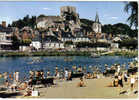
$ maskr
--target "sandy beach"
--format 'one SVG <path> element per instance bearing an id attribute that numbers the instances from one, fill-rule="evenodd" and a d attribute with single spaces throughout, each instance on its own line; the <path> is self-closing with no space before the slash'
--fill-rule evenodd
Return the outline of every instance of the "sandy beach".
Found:
<path id="1" fill-rule="evenodd" d="M 55 82 L 57 85 L 50 87 L 43 88 L 45 87 L 38 88 L 36 89 L 40 92 L 40 96 L 38 97 L 34 97 L 30 96 L 26 97 L 20 96 L 16 96 L 16 98 L 103 98 L 101 99 L 106 98 L 136 98 L 138 97 L 138 93 L 136 94 L 134 94 L 132 90 L 132 93 L 130 89 L 130 84 L 124 83 L 124 87 L 120 89 L 119 87 L 108 87 L 111 81 L 112 83 L 112 78 L 108 77 L 102 77 L 99 79 L 84 79 L 84 81 L 86 85 L 86 87 L 77 87 L 77 84 L 80 80 L 78 78 L 71 81 L 65 81 L 55 80 Z M 138 90 L 138 84 L 136 81 L 135 85 L 135 89 L 133 90 Z M 124 94 L 119 94 L 119 93 L 125 90 L 129 92 Z"/>

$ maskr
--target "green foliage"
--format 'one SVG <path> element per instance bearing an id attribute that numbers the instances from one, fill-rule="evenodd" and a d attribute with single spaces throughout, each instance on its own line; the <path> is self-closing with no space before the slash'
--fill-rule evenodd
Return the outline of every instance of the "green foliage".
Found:
<path id="1" fill-rule="evenodd" d="M 42 14 L 37 17 L 40 18 L 45 17 L 46 16 Z"/>
<path id="2" fill-rule="evenodd" d="M 81 25 L 81 27 L 87 31 L 91 31 L 90 32 L 92 31 L 92 24 L 95 22 L 87 19 L 80 19 Z"/>
<path id="3" fill-rule="evenodd" d="M 63 44 L 66 46 L 73 45 L 73 42 L 71 41 L 67 41 Z"/>
<path id="4" fill-rule="evenodd" d="M 30 27 L 34 29 L 36 25 L 36 16 L 32 16 L 30 19 L 29 15 L 27 15 L 22 19 L 18 19 L 20 20 L 15 21 L 10 25 L 13 27 L 18 27 L 20 29 L 26 26 Z"/>
<path id="5" fill-rule="evenodd" d="M 126 4 L 124 9 L 127 13 L 130 13 L 130 15 L 127 20 L 130 24 L 130 27 L 135 26 L 136 29 L 138 26 L 138 5 L 137 1 L 135 2 L 136 1 L 132 2 L 129 2 Z M 129 12 L 129 11 L 130 11 L 131 12 Z"/>
<path id="6" fill-rule="evenodd" d="M 113 25 L 110 24 L 102 26 L 102 32 L 104 33 L 108 33 L 109 34 L 110 33 L 114 35 L 120 34 L 132 36 L 130 37 L 137 37 L 137 30 L 132 30 L 127 24 L 119 23 L 118 23 Z"/>
<path id="7" fill-rule="evenodd" d="M 136 49 L 138 46 L 138 41 L 134 39 L 126 39 L 120 42 L 120 48 L 125 47 L 128 49 Z"/>
<path id="8" fill-rule="evenodd" d="M 20 41 L 20 45 L 24 46 L 22 45 L 26 46 L 29 46 L 31 42 L 31 39 L 25 39 Z"/>
<path id="9" fill-rule="evenodd" d="M 20 40 L 14 35 L 13 34 L 12 41 L 12 49 L 14 50 L 18 50 L 20 45 Z"/>
<path id="10" fill-rule="evenodd" d="M 109 43 L 101 42 L 92 43 L 88 42 L 78 42 L 77 44 L 76 42 L 76 47 L 79 48 L 92 47 L 109 47 L 111 45 Z"/>

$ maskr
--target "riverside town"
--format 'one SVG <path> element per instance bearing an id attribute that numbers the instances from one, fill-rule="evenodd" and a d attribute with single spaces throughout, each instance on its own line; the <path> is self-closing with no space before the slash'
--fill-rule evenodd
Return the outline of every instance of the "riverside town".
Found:
<path id="1" fill-rule="evenodd" d="M 0 8 L 9 12 L 14 20 L 15 15 L 25 15 L 21 17 L 16 17 L 16 19 L 9 23 L 9 21 L 1 17 L 7 14 L 0 10 L 1 14 L 0 13 L 0 98 L 137 98 L 138 96 L 138 3 L 136 2 L 99 2 L 67 2 L 68 6 L 62 2 L 43 2 L 38 2 L 38 7 L 36 2 L 25 2 L 21 5 L 22 2 L 0 2 Z M 37 13 L 42 6 L 46 12 Z M 30 11 L 26 9 L 35 9 Z M 119 17 L 110 17 L 117 15 Z M 28 7 L 29 3 L 32 8 Z M 6 5 L 10 5 L 8 9 Z M 32 12 L 36 11 L 36 15 Z M 57 5 L 54 8 L 53 4 Z M 15 14 L 14 9 L 17 10 Z M 109 14 L 107 16 L 104 12 Z M 20 5 L 24 7 L 18 7 Z M 92 7 L 98 7 L 96 8 L 90 8 Z M 86 16 L 91 16 L 90 18 Z"/>

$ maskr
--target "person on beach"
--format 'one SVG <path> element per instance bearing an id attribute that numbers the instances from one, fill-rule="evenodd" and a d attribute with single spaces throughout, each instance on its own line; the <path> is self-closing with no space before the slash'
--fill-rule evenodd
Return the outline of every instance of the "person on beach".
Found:
<path id="1" fill-rule="evenodd" d="M 119 74 L 120 70 L 120 65 L 118 65 L 117 67 L 117 71 Z"/>
<path id="2" fill-rule="evenodd" d="M 5 82 L 8 81 L 8 72 L 4 72 L 3 74 Z"/>
<path id="3" fill-rule="evenodd" d="M 65 69 L 65 80 L 68 80 L 68 69 Z"/>
<path id="4" fill-rule="evenodd" d="M 19 81 L 19 72 L 17 70 L 15 78 L 18 83 Z"/>
<path id="5" fill-rule="evenodd" d="M 87 74 L 87 70 L 85 65 L 83 68 L 83 73 L 86 74 Z"/>
<path id="6" fill-rule="evenodd" d="M 3 74 L 0 73 L 0 84 L 4 84 L 4 79 Z"/>
<path id="7" fill-rule="evenodd" d="M 118 87 L 118 73 L 115 73 L 113 84 L 114 87 Z"/>
<path id="8" fill-rule="evenodd" d="M 9 87 L 13 92 L 15 92 L 18 86 L 17 81 L 15 79 L 13 82 Z"/>
<path id="9" fill-rule="evenodd" d="M 70 69 L 68 72 L 68 80 L 72 80 L 72 76 L 71 78 L 72 71 Z"/>
<path id="10" fill-rule="evenodd" d="M 57 72 L 56 75 L 56 79 L 60 79 L 60 72 Z"/>
<path id="11" fill-rule="evenodd" d="M 48 75 L 46 75 L 48 79 L 50 76 L 50 70 L 48 70 L 46 74 Z"/>
<path id="12" fill-rule="evenodd" d="M 35 77 L 38 81 L 40 79 L 40 75 L 39 71 L 35 71 Z"/>
<path id="13" fill-rule="evenodd" d="M 30 76 L 28 77 L 30 78 L 34 78 L 34 72 L 33 71 L 29 71 Z"/>
<path id="14" fill-rule="evenodd" d="M 105 71 L 109 70 L 108 69 L 108 65 L 107 64 L 103 65 L 105 66 Z"/>
<path id="15" fill-rule="evenodd" d="M 124 81 L 127 82 L 128 78 L 127 72 L 124 72 Z"/>
<path id="16" fill-rule="evenodd" d="M 21 82 L 20 88 L 19 86 L 18 90 L 25 90 L 28 86 L 27 82 L 23 82 L 22 84 Z"/>
<path id="17" fill-rule="evenodd" d="M 122 78 L 122 74 L 121 72 L 118 76 L 118 86 L 123 87 L 123 82 Z"/>
<path id="18" fill-rule="evenodd" d="M 46 78 L 44 76 L 44 71 L 42 70 L 41 69 L 40 74 L 41 79 L 42 79 Z"/>
<path id="19" fill-rule="evenodd" d="M 31 76 L 28 82 L 28 84 L 31 88 L 33 85 L 33 78 Z"/>
<path id="20" fill-rule="evenodd" d="M 55 77 L 58 78 L 59 76 L 58 66 L 56 66 L 55 71 Z"/>
<path id="21" fill-rule="evenodd" d="M 9 73 L 9 78 L 12 82 L 13 80 L 12 73 L 10 75 Z"/>
<path id="22" fill-rule="evenodd" d="M 80 65 L 77 70 L 79 73 L 82 72 L 82 67 Z"/>
<path id="23" fill-rule="evenodd" d="M 84 77 L 87 79 L 92 79 L 93 77 L 90 72 L 87 72 L 86 76 Z"/>
<path id="24" fill-rule="evenodd" d="M 81 76 L 80 81 L 77 85 L 77 87 L 85 87 L 86 86 L 84 82 L 82 77 Z"/>
<path id="25" fill-rule="evenodd" d="M 25 92 L 23 96 L 31 96 L 32 94 L 32 89 L 28 87 L 25 89 Z"/>
<path id="26" fill-rule="evenodd" d="M 56 66 L 55 71 L 56 75 L 58 72 L 58 66 Z"/>
<path id="27" fill-rule="evenodd" d="M 60 71 L 60 79 L 64 80 L 64 73 L 62 69 Z"/>
<path id="28" fill-rule="evenodd" d="M 8 89 L 10 85 L 11 84 L 7 81 L 9 80 L 6 80 L 5 85 L 6 88 Z"/>
<path id="29" fill-rule="evenodd" d="M 135 85 L 135 76 L 133 72 L 130 77 L 131 87 L 131 91 L 134 89 Z"/>

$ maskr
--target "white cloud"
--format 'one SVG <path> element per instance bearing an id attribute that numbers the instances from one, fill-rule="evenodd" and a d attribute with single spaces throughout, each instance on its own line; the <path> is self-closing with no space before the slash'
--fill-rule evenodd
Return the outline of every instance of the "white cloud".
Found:
<path id="1" fill-rule="evenodd" d="M 42 8 L 45 10 L 53 10 L 50 8 Z"/>
<path id="2" fill-rule="evenodd" d="M 111 19 L 118 19 L 118 17 L 111 17 Z"/>

